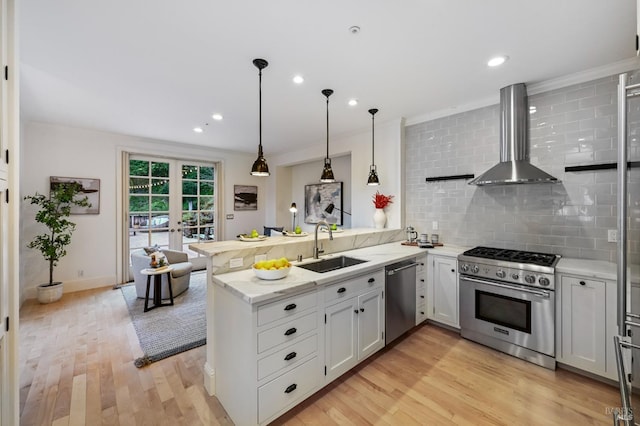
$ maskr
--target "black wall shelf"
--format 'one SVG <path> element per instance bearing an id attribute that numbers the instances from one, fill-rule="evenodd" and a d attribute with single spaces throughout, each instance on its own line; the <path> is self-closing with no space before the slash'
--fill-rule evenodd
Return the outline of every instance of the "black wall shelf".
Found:
<path id="1" fill-rule="evenodd" d="M 444 181 L 451 180 L 468 179 L 472 179 L 474 178 L 474 174 L 464 174 L 462 175 L 453 175 L 449 176 L 433 177 L 428 177 L 425 179 L 427 183 L 428 182 Z"/>
<path id="2" fill-rule="evenodd" d="M 617 169 L 617 163 L 602 163 L 598 164 L 579 166 L 571 166 L 565 167 L 565 172 L 578 172 L 587 171 L 608 170 Z M 627 163 L 627 167 L 630 168 L 640 167 L 640 161 L 631 161 Z"/>

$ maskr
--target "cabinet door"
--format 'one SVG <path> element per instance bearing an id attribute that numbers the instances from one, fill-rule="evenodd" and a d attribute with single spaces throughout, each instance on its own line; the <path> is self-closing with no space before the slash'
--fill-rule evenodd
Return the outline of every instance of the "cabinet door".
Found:
<path id="1" fill-rule="evenodd" d="M 7 27 L 8 23 L 7 7 L 8 7 L 7 1 L 3 0 L 0 3 L 0 63 L 2 66 L 2 76 L 0 79 L 0 179 L 7 179 L 8 167 L 6 153 L 8 148 L 9 134 L 9 98 L 8 94 L 9 84 L 4 75 L 5 71 L 5 67 L 9 61 L 8 48 L 9 44 Z"/>
<path id="2" fill-rule="evenodd" d="M 608 343 L 606 337 L 606 282 L 563 276 L 561 284 L 561 308 L 562 332 L 561 345 L 563 362 L 582 369 L 599 374 L 604 374 L 606 370 L 606 347 Z"/>
<path id="3" fill-rule="evenodd" d="M 352 298 L 328 307 L 325 312 L 326 317 L 325 336 L 325 357 L 327 381 L 331 381 L 350 369 L 357 363 L 357 350 L 356 346 L 357 340 L 357 320 L 355 311 L 357 310 L 357 298 Z"/>
<path id="4" fill-rule="evenodd" d="M 433 305 L 432 319 L 455 327 L 459 327 L 458 312 L 458 292 L 457 267 L 457 260 L 453 258 L 434 256 L 432 267 L 432 277 L 433 293 L 431 296 L 433 299 Z"/>
<path id="5" fill-rule="evenodd" d="M 384 315 L 384 305 L 382 297 L 382 289 L 378 289 L 366 293 L 358 297 L 358 301 L 357 305 L 359 313 L 357 314 L 358 328 L 358 360 L 362 360 L 384 346 L 384 339 L 383 335 L 385 322 Z"/>

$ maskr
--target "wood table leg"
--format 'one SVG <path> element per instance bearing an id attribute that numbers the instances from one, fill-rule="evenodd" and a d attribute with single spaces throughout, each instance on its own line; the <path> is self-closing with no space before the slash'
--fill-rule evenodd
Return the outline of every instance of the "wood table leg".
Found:
<path id="1" fill-rule="evenodd" d="M 151 275 L 147 275 L 146 291 L 144 308 L 144 312 L 147 312 L 149 309 L 148 304 L 149 300 L 150 286 Z"/>
<path id="2" fill-rule="evenodd" d="M 158 274 L 154 276 L 154 307 L 158 307 L 162 305 L 161 290 L 161 280 L 162 274 Z"/>
<path id="3" fill-rule="evenodd" d="M 174 305 L 174 301 L 172 289 L 172 283 L 171 272 L 167 272 L 167 276 L 168 288 L 170 297 L 170 301 L 169 305 Z"/>

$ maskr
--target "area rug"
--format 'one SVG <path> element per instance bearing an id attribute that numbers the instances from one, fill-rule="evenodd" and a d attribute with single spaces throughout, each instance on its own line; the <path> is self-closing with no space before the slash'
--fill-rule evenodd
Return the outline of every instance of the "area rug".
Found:
<path id="1" fill-rule="evenodd" d="M 150 364 L 154 362 L 205 344 L 206 340 L 206 271 L 192 273 L 188 290 L 175 297 L 173 306 L 160 307 L 144 313 L 144 299 L 136 298 L 136 290 L 133 284 L 121 287 L 122 294 L 128 307 L 129 312 L 144 355 L 133 362 L 139 368 Z"/>

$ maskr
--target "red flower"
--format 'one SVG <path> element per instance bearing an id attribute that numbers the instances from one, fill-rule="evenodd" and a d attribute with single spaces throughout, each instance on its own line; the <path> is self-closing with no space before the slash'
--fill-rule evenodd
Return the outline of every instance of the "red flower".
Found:
<path id="1" fill-rule="evenodd" d="M 388 196 L 381 194 L 377 191 L 375 195 L 373 197 L 373 201 L 375 208 L 385 208 L 387 205 L 392 203 L 393 195 L 388 195 Z"/>

